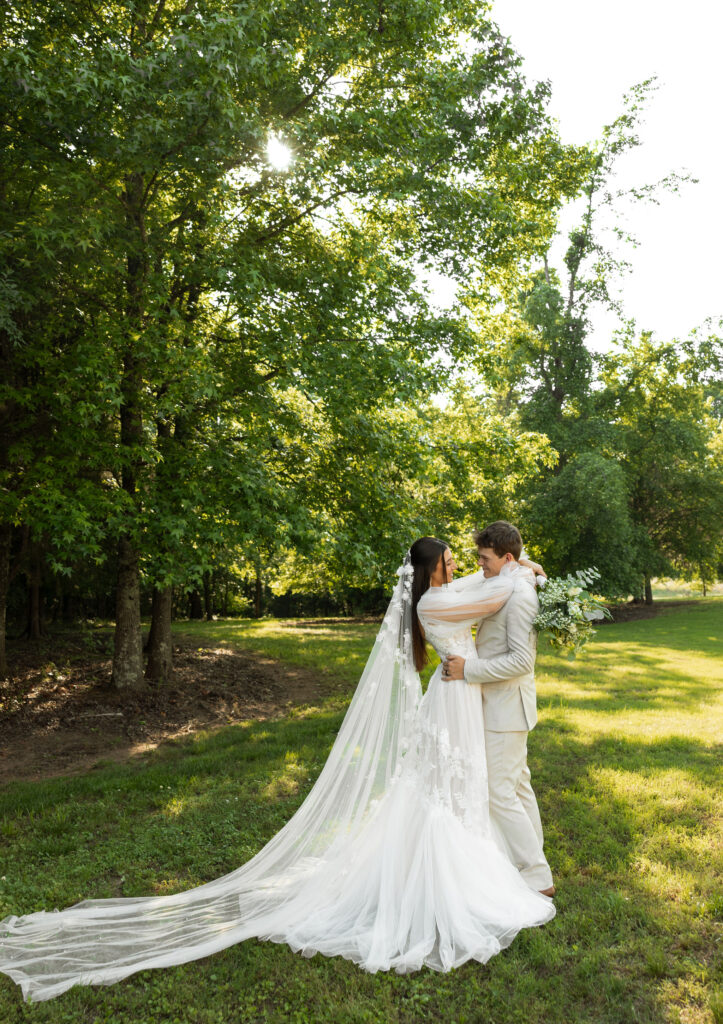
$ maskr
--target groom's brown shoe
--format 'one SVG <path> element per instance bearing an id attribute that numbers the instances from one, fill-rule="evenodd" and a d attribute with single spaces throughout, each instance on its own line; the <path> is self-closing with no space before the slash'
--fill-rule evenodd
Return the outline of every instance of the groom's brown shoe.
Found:
<path id="1" fill-rule="evenodd" d="M 541 894 L 551 898 L 555 896 L 556 889 L 554 885 L 550 886 L 550 887 L 540 891 Z"/>

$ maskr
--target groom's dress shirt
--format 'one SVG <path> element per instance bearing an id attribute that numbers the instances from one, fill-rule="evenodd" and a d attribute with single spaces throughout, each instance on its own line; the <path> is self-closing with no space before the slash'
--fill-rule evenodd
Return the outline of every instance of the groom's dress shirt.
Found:
<path id="1" fill-rule="evenodd" d="M 500 610 L 479 623 L 476 634 L 477 657 L 470 657 L 465 661 L 464 678 L 470 684 L 480 684 L 484 710 L 485 728 L 491 731 L 530 731 L 537 722 L 536 697 L 534 670 L 536 650 L 536 633 L 533 622 L 538 612 L 538 599 L 534 585 L 526 576 L 516 580 L 512 595 Z"/>

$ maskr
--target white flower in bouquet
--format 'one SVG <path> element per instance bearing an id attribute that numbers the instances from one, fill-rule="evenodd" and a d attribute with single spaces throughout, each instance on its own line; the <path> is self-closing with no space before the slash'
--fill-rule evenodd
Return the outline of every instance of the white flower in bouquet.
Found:
<path id="1" fill-rule="evenodd" d="M 588 568 L 569 575 L 540 581 L 539 612 L 533 624 L 538 633 L 544 633 L 552 646 L 567 651 L 570 658 L 574 658 L 595 633 L 592 622 L 612 617 L 605 605 L 591 594 L 589 588 L 600 575 L 596 568 Z"/>

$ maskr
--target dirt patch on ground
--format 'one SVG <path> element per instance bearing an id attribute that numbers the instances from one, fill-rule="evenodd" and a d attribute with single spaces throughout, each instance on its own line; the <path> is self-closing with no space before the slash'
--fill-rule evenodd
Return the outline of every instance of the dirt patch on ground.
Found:
<path id="1" fill-rule="evenodd" d="M 293 707 L 313 703 L 335 691 L 334 681 L 308 669 L 293 667 L 270 658 L 224 647 L 206 648 L 186 639 L 174 644 L 175 679 L 167 685 L 150 684 L 144 691 L 122 694 L 110 689 L 111 660 L 93 648 L 108 647 L 108 637 L 94 636 L 81 641 L 52 639 L 52 662 L 42 644 L 32 648 L 30 644 L 11 651 L 12 677 L 0 682 L 0 783 L 82 773 L 101 761 L 123 761 L 154 748 L 166 740 L 241 721 L 279 717 Z"/>

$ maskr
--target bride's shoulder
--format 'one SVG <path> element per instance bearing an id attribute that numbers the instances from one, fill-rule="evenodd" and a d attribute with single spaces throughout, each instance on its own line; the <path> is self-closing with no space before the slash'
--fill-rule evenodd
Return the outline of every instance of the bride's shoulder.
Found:
<path id="1" fill-rule="evenodd" d="M 449 593 L 448 586 L 440 586 L 438 587 L 429 587 L 420 597 L 417 604 L 417 613 L 423 613 L 428 609 L 436 610 L 445 605 L 450 599 L 452 595 Z"/>

